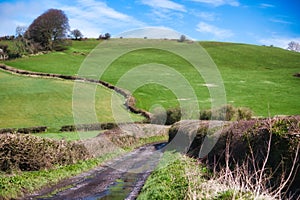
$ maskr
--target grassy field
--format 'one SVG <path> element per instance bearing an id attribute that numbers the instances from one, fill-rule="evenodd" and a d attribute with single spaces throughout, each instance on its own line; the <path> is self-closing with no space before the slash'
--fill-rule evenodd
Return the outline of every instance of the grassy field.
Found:
<path id="1" fill-rule="evenodd" d="M 296 73 L 300 71 L 300 54 L 278 48 L 241 44 L 214 42 L 200 42 L 216 64 L 221 74 L 225 87 L 227 99 L 227 103 L 239 107 L 247 107 L 251 108 L 256 116 L 281 115 L 287 115 L 300 114 L 300 89 L 299 85 L 300 79 L 292 76 Z M 104 73 L 102 79 L 115 85 L 121 77 L 132 70 L 137 66 L 149 63 L 158 63 L 166 65 L 176 70 L 189 81 L 198 98 L 199 107 L 202 109 L 210 108 L 211 104 L 209 93 L 204 81 L 195 73 L 195 69 L 185 60 L 178 56 L 166 51 L 150 48 L 146 49 L 140 49 L 126 54 L 116 59 Z M 46 72 L 66 74 L 77 74 L 81 63 L 84 59 L 87 52 L 88 52 L 100 42 L 95 40 L 87 41 L 75 41 L 70 49 L 64 52 L 56 52 L 45 55 L 19 59 L 6 62 L 6 64 L 23 69 Z M 172 90 L 157 84 L 154 83 L 150 84 L 146 84 L 132 91 L 137 99 L 137 106 L 144 109 L 149 110 L 154 104 L 160 104 L 167 108 L 179 106 L 179 102 Z M 140 71 L 135 75 L 144 74 L 146 71 Z M 158 71 L 153 73 L 155 73 L 165 76 Z M 122 39 L 119 44 L 122 45 Z"/>
<path id="2" fill-rule="evenodd" d="M 33 135 L 38 136 L 40 137 L 53 139 L 60 140 L 74 141 L 78 140 L 82 140 L 91 138 L 95 137 L 104 131 L 87 131 L 85 132 L 70 132 L 52 133 L 41 133 L 35 134 Z"/>
<path id="3" fill-rule="evenodd" d="M 76 74 L 81 64 L 90 51 L 96 47 L 100 43 L 99 40 L 91 39 L 90 40 L 76 41 L 72 41 L 72 46 L 68 48 L 68 50 L 61 52 L 54 52 L 47 54 L 43 55 L 39 55 L 21 58 L 5 62 L 7 64 L 13 66 L 17 68 L 22 69 L 39 72 L 55 73 L 68 75 L 72 75 Z"/>
<path id="4" fill-rule="evenodd" d="M 210 42 L 201 42 L 201 44 L 209 53 L 218 67 L 222 75 L 224 81 L 226 92 L 228 102 L 236 106 L 245 106 L 250 107 L 254 111 L 256 115 L 268 116 L 269 111 L 272 116 L 277 115 L 287 115 L 300 114 L 300 104 L 298 103 L 300 100 L 300 79 L 293 76 L 296 73 L 300 71 L 300 53 L 292 52 L 278 48 L 252 45 L 226 43 Z"/>
<path id="5" fill-rule="evenodd" d="M 65 125 L 74 124 L 72 109 L 73 82 L 71 81 L 56 80 L 50 79 L 23 77 L 9 74 L 4 72 L 0 72 L 0 103 L 1 107 L 0 112 L 0 128 L 5 128 L 12 127 L 16 128 L 20 127 L 43 126 L 49 126 L 51 131 L 56 132 L 61 126 Z M 109 90 L 101 86 L 98 86 L 95 97 L 95 106 L 98 122 L 115 122 L 112 113 L 111 101 L 112 91 Z M 91 103 L 89 99 L 82 98 L 80 107 L 84 110 L 86 105 Z M 116 109 L 125 110 L 122 106 L 122 98 L 120 95 L 120 104 Z M 87 123 L 98 123 L 87 118 L 84 122 Z M 82 84 L 86 87 L 93 89 L 92 85 Z M 140 117 L 132 115 L 133 119 L 139 120 Z"/>

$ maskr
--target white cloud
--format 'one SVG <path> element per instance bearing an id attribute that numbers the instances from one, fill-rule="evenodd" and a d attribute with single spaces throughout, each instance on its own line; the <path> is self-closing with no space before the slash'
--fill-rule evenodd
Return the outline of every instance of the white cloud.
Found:
<path id="1" fill-rule="evenodd" d="M 260 6 L 260 8 L 271 8 L 275 7 L 275 6 L 271 4 L 262 3 L 258 6 Z"/>
<path id="2" fill-rule="evenodd" d="M 269 46 L 271 45 L 282 48 L 286 49 L 288 46 L 288 44 L 292 41 L 296 41 L 294 42 L 300 43 L 300 37 L 290 38 L 292 37 L 275 37 L 271 38 L 267 38 L 261 39 L 258 41 L 260 44 Z"/>
<path id="3" fill-rule="evenodd" d="M 172 29 L 165 27 L 143 27 L 145 28 L 136 29 L 127 31 L 120 34 L 115 37 L 134 38 L 142 38 L 146 37 L 150 39 L 162 39 L 166 38 L 171 39 L 179 39 L 182 34 Z"/>
<path id="4" fill-rule="evenodd" d="M 192 1 L 202 3 L 210 4 L 211 5 L 216 7 L 224 5 L 236 6 L 234 7 L 240 6 L 240 5 L 239 1 L 235 0 L 189 0 Z"/>
<path id="5" fill-rule="evenodd" d="M 191 10 L 190 13 L 195 16 L 203 20 L 208 21 L 213 21 L 217 20 L 217 18 L 216 13 L 210 12 L 200 12 L 197 10 Z"/>
<path id="6" fill-rule="evenodd" d="M 223 29 L 210 24 L 204 22 L 200 22 L 197 26 L 197 31 L 203 33 L 207 33 L 212 34 L 215 38 L 220 39 L 232 37 L 234 35 L 232 31 L 227 29 Z"/>
<path id="7" fill-rule="evenodd" d="M 127 29 L 140 27 L 145 25 L 144 23 L 138 20 L 133 17 L 117 11 L 109 6 L 103 2 L 92 0 L 78 0 L 77 5 L 71 6 L 63 6 L 62 9 L 66 12 L 69 17 L 71 29 L 77 28 L 87 37 L 96 37 L 105 32 L 111 32 L 112 30 L 116 30 L 116 32 L 120 32 L 122 30 L 126 28 Z"/>
<path id="8" fill-rule="evenodd" d="M 47 1 L 42 2 L 42 1 L 29 0 L 29 1 L 6 2 L 1 2 L 0 0 L 0 17 L 1 21 L 0 26 L 0 36 L 7 35 L 14 35 L 16 27 L 20 25 L 23 26 L 29 26 L 35 18 L 44 12 L 50 7 L 55 7 L 55 3 L 52 1 L 47 2 Z"/>
<path id="9" fill-rule="evenodd" d="M 141 0 L 140 2 L 145 5 L 147 5 L 153 8 L 165 9 L 178 11 L 185 12 L 186 12 L 186 10 L 184 6 L 182 5 L 169 0 Z"/>
<path id="10" fill-rule="evenodd" d="M 269 20 L 272 22 L 284 24 L 291 24 L 293 23 L 285 20 L 273 18 Z"/>
<path id="11" fill-rule="evenodd" d="M 56 0 L 48 0 L 42 1 L 30 0 L 25 2 L 25 0 L 19 0 L 19 1 L 8 3 L 0 3 L 0 17 L 1 21 L 0 30 L 0 35 L 13 35 L 17 26 L 20 25 L 30 25 L 34 19 L 50 8 L 55 8 L 64 10 L 69 19 L 69 23 L 72 29 L 78 28 L 86 37 L 98 37 L 103 31 L 112 33 L 113 32 L 117 33 L 122 31 L 125 29 L 131 29 L 145 26 L 146 24 L 132 17 L 116 10 L 108 6 L 104 1 L 88 0 L 75 0 L 70 4 L 66 4 L 62 1 Z"/>

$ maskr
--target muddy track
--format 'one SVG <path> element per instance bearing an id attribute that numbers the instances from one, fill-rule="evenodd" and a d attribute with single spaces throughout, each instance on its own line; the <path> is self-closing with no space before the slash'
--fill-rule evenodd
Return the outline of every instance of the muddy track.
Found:
<path id="1" fill-rule="evenodd" d="M 146 111 L 135 107 L 135 103 L 136 101 L 135 99 L 130 92 L 106 82 L 101 80 L 97 80 L 93 79 L 80 77 L 76 76 L 63 75 L 59 74 L 45 73 L 39 72 L 35 72 L 24 70 L 19 69 L 12 67 L 6 65 L 0 64 L 0 69 L 3 69 L 2 70 L 10 73 L 24 76 L 35 77 L 49 78 L 58 79 L 69 80 L 83 82 L 88 83 L 92 83 L 96 84 L 101 85 L 109 89 L 113 90 L 117 93 L 121 95 L 125 98 L 125 102 L 124 104 L 128 110 L 129 110 L 133 113 L 137 114 L 141 114 L 143 116 L 148 119 L 150 119 L 151 115 L 152 114 Z"/>
<path id="2" fill-rule="evenodd" d="M 158 144 L 151 144 L 141 147 L 126 155 L 106 163 L 106 164 L 90 171 L 62 182 L 51 188 L 47 188 L 33 195 L 25 197 L 24 199 L 62 199 L 82 199 L 86 200 L 101 199 L 136 199 L 143 185 L 147 178 L 157 165 L 162 155 L 163 148 L 167 143 L 160 143 Z"/>

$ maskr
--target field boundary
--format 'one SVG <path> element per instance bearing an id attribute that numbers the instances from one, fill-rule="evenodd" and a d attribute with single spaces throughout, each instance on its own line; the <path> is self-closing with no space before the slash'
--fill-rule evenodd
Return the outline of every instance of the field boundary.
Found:
<path id="1" fill-rule="evenodd" d="M 93 79 L 74 76 L 65 75 L 49 73 L 37 72 L 30 71 L 18 69 L 13 67 L 1 64 L 0 65 L 0 69 L 6 72 L 13 74 L 32 77 L 35 78 L 41 77 L 44 78 L 61 79 L 66 80 L 77 81 L 87 83 L 91 83 L 103 86 L 111 90 L 112 90 L 121 95 L 125 98 L 125 102 L 124 104 L 127 109 L 131 112 L 135 114 L 140 114 L 144 117 L 149 120 L 151 117 L 151 113 L 142 109 L 136 108 L 136 100 L 135 98 L 130 92 L 123 89 L 115 86 L 107 82 L 101 80 L 97 80 Z"/>

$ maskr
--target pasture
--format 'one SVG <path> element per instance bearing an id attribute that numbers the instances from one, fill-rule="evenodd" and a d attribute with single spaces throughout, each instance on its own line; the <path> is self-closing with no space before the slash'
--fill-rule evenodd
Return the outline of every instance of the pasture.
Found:
<path id="1" fill-rule="evenodd" d="M 278 48 L 234 43 L 210 42 L 200 42 L 200 44 L 209 54 L 217 66 L 222 78 L 225 87 L 227 103 L 237 107 L 248 107 L 253 110 L 255 116 L 261 116 L 290 115 L 299 114 L 300 110 L 300 86 L 299 88 L 300 79 L 292 75 L 300 71 L 300 54 Z M 164 50 L 152 48 L 146 48 L 144 49 L 138 49 L 125 54 L 116 59 L 104 72 L 101 79 L 113 84 L 117 84 L 121 77 L 133 70 L 138 66 L 151 63 L 156 63 L 165 65 L 175 70 L 187 80 L 188 80 L 196 95 L 200 109 L 206 109 L 211 107 L 211 99 L 209 94 L 208 87 L 202 78 L 188 62 L 179 56 Z M 44 55 L 23 58 L 5 62 L 5 64 L 18 68 L 29 70 L 70 75 L 76 75 L 88 53 L 100 42 L 96 40 L 88 40 L 86 41 L 75 41 L 69 49 L 63 52 L 55 52 Z M 177 107 L 180 102 L 171 89 L 156 83 L 147 83 L 139 87 L 132 91 L 137 101 L 137 107 L 151 111 L 153 105 L 159 104 L 166 108 Z M 54 122 L 56 124 L 65 124 L 71 123 L 70 118 L 66 117 L 66 112 L 70 114 L 71 110 L 62 109 L 62 111 L 57 117 L 46 111 L 45 104 L 41 103 L 40 110 L 36 112 L 45 117 L 40 117 L 37 121 L 41 124 L 49 118 L 59 119 L 60 123 Z M 63 96 L 70 93 L 72 86 L 64 81 L 61 85 L 55 81 L 57 85 L 42 86 L 52 90 L 56 87 L 60 88 L 64 87 L 60 97 L 52 100 L 47 104 L 52 104 L 57 101 L 67 101 L 70 103 L 70 96 Z M 5 119 L 14 119 L 11 114 L 18 110 L 19 114 L 25 111 L 20 106 L 20 102 L 14 102 L 14 106 L 6 107 L 5 115 Z M 8 76 L 7 74 L 0 75 L 7 77 L 5 82 L 12 83 L 25 78 Z M 147 71 L 135 71 L 136 76 L 142 75 L 146 76 Z M 7 96 L 3 87 L 7 87 L 1 83 L 1 95 Z M 108 112 L 103 112 L 106 116 L 103 121 L 110 121 Z M 8 126 L 20 126 L 18 120 L 13 120 L 15 122 Z M 16 90 L 15 98 L 20 95 L 21 98 L 23 92 Z M 163 77 L 168 77 L 164 74 L 159 71 L 152 71 Z M 143 42 L 139 39 L 132 39 L 132 42 Z M 34 94 L 34 87 L 27 91 Z M 30 86 L 22 85 L 24 91 Z M 37 90 L 40 90 L 40 84 L 36 83 Z M 100 105 L 99 110 L 105 110 L 106 106 L 102 107 Z M 119 39 L 113 39 L 119 41 L 121 47 L 123 41 Z M 33 98 L 37 101 L 43 96 Z M 0 124 L 3 128 L 9 124 Z M 35 82 L 44 80 L 31 80 Z M 177 84 L 175 79 L 173 84 Z M 184 44 L 178 43 L 179 46 Z M 185 90 L 184 86 L 181 90 Z M 105 101 L 109 101 L 108 97 Z"/>

